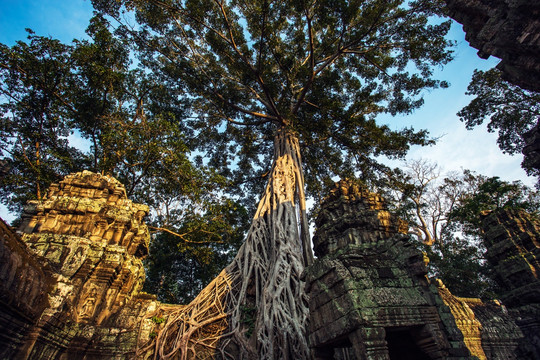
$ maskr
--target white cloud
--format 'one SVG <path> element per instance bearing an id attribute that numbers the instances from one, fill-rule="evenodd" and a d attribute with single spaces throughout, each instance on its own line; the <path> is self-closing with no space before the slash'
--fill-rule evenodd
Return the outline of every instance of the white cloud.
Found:
<path id="1" fill-rule="evenodd" d="M 431 134 L 435 136 L 442 135 L 435 146 L 427 147 L 414 147 L 406 158 L 411 159 L 425 158 L 435 162 L 441 166 L 445 172 L 458 171 L 465 169 L 473 170 L 483 175 L 490 176 L 498 176 L 502 179 L 508 181 L 520 180 L 527 185 L 533 186 L 535 182 L 534 178 L 526 176 L 525 171 L 521 168 L 522 154 L 511 156 L 502 152 L 496 143 L 497 134 L 488 132 L 485 126 L 480 126 L 472 130 L 466 130 L 465 125 L 454 116 L 445 118 L 444 125 L 438 128 L 439 134 Z"/>

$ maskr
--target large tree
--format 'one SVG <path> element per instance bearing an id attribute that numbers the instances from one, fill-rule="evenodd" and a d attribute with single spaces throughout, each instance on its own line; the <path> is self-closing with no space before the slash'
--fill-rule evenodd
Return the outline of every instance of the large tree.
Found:
<path id="1" fill-rule="evenodd" d="M 427 132 L 408 129 L 395 131 L 374 121 L 379 113 L 410 113 L 422 104 L 422 90 L 447 85 L 432 78 L 432 69 L 449 61 L 448 41 L 444 37 L 450 27 L 448 22 L 439 23 L 431 16 L 441 11 L 442 1 L 239 1 L 213 0 L 117 1 L 95 0 L 94 5 L 122 22 L 122 5 L 133 11 L 140 26 L 120 28 L 142 48 L 140 61 L 173 85 L 184 84 L 193 103 L 193 116 L 187 122 L 209 163 L 221 169 L 221 173 L 245 184 L 251 179 L 260 179 L 263 172 L 268 180 L 246 240 L 232 264 L 187 309 L 192 312 L 174 319 L 157 339 L 159 356 L 180 352 L 183 358 L 190 352 L 216 346 L 215 336 L 206 342 L 195 339 L 201 324 L 221 321 L 226 315 L 228 331 L 218 347 L 225 356 L 234 350 L 240 358 L 308 359 L 309 352 L 305 334 L 307 310 L 301 274 L 312 258 L 306 211 L 305 173 L 308 193 L 314 194 L 335 175 L 345 176 L 360 171 L 363 177 L 369 176 L 375 163 L 371 155 L 403 156 L 411 144 L 427 144 Z"/>
<path id="2" fill-rule="evenodd" d="M 424 159 L 408 160 L 403 163 L 403 169 L 397 168 L 388 173 L 387 193 L 394 211 L 409 223 L 410 232 L 422 243 L 429 247 L 435 244 L 439 247 L 445 247 L 444 238 L 448 231 L 450 214 L 460 203 L 463 198 L 475 192 L 481 182 L 485 180 L 484 176 L 476 174 L 468 170 L 464 170 L 462 175 L 454 172 L 443 175 L 439 165 Z"/>
<path id="3" fill-rule="evenodd" d="M 485 250 L 480 235 L 465 230 L 463 223 L 453 218 L 454 211 L 462 206 L 464 201 L 478 192 L 479 186 L 488 179 L 465 169 L 461 174 L 453 172 L 443 175 L 439 166 L 429 161 L 420 159 L 408 161 L 404 165 L 405 171 L 397 169 L 389 175 L 389 199 L 394 211 L 408 222 L 410 231 L 417 242 L 417 246 L 428 255 L 430 260 L 428 267 L 431 276 L 441 279 L 452 292 L 460 296 L 471 297 L 493 297 L 494 283 L 490 276 L 491 269 L 487 264 L 484 256 Z"/>
<path id="4" fill-rule="evenodd" d="M 68 89 L 71 76 L 72 62 L 70 57 L 71 47 L 53 39 L 38 36 L 29 30 L 28 42 L 19 42 L 11 48 L 0 43 L 0 156 L 4 170 L 0 182 L 0 192 L 3 202 L 12 210 L 18 210 L 29 199 L 39 199 L 43 197 L 49 184 L 60 179 L 61 175 L 71 172 L 76 168 L 76 162 L 84 162 L 84 155 L 68 143 L 67 137 L 70 133 L 69 115 L 63 101 L 63 95 Z"/>

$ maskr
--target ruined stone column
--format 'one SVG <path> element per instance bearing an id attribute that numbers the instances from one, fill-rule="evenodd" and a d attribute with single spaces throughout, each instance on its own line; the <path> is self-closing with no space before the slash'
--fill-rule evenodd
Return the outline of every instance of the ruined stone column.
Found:
<path id="1" fill-rule="evenodd" d="M 494 268 L 497 275 L 496 279 L 503 292 L 501 299 L 525 336 L 519 345 L 517 354 L 519 359 L 540 359 L 540 220 L 533 216 L 521 210 L 499 210 L 486 215 L 483 220 L 482 227 L 485 245 L 487 249 L 486 258 Z"/>

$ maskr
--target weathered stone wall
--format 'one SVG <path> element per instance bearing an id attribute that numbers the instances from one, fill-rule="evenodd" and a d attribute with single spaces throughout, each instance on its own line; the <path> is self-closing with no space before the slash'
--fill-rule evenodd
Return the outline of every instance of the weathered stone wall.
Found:
<path id="1" fill-rule="evenodd" d="M 334 253 L 348 244 L 368 244 L 383 241 L 396 234 L 407 232 L 407 224 L 399 219 L 388 211 L 381 196 L 370 192 L 356 184 L 343 181 L 336 184 L 336 188 L 331 191 L 331 195 L 322 205 L 316 221 L 317 230 L 314 235 L 313 240 L 315 256 L 319 257 Z"/>
<path id="2" fill-rule="evenodd" d="M 499 301 L 495 300 L 487 302 L 482 302 L 477 299 L 472 300 L 457 298 L 467 304 L 474 313 L 475 317 L 481 324 L 481 344 L 487 359 L 521 359 L 517 352 L 520 341 L 523 339 L 523 334 L 517 325 L 514 318 L 509 314 L 507 310 Z"/>
<path id="3" fill-rule="evenodd" d="M 366 190 L 349 181 L 340 181 L 322 205 L 316 222 L 317 230 L 313 243 L 318 259 L 306 271 L 306 283 L 310 298 L 310 319 L 309 338 L 316 359 L 468 359 L 474 357 L 480 359 L 525 359 L 522 352 L 516 351 L 523 334 L 512 317 L 499 302 L 484 302 L 479 299 L 455 298 L 439 279 L 433 283 L 427 279 L 427 259 L 404 233 L 408 229 L 405 224 L 387 211 L 381 197 Z M 527 241 L 538 235 L 537 230 L 531 228 L 522 234 L 524 246 L 532 248 Z M 508 234 L 495 231 L 502 240 L 508 238 Z M 504 262 L 504 256 L 497 260 Z"/>
<path id="4" fill-rule="evenodd" d="M 24 344 L 26 338 L 48 304 L 47 294 L 51 291 L 53 281 L 52 277 L 44 271 L 41 265 L 31 254 L 11 228 L 0 218 L 0 358 L 14 358 Z"/>
<path id="5" fill-rule="evenodd" d="M 465 359 L 470 357 L 461 333 L 457 328 L 449 309 L 445 306 L 436 289 L 428 283 L 425 257 L 403 233 L 407 229 L 404 223 L 387 212 L 380 196 L 369 192 L 348 181 L 341 181 L 322 205 L 319 217 L 316 222 L 317 232 L 314 238 L 314 246 L 318 259 L 306 271 L 306 280 L 310 301 L 310 316 L 309 339 L 317 359 L 334 359 L 344 352 L 356 359 Z"/>
<path id="6" fill-rule="evenodd" d="M 144 279 L 142 259 L 148 252 L 149 233 L 143 219 L 149 208 L 127 200 L 124 187 L 115 179 L 85 171 L 67 177 L 58 184 L 52 185 L 43 201 L 33 201 L 26 207 L 19 230 L 20 239 L 8 229 L 2 238 L 10 249 L 2 252 L 8 259 L 2 269 L 2 274 L 8 274 L 1 285 L 9 288 L 7 306 L 0 310 L 1 327 L 10 327 L 10 313 L 22 314 L 22 325 L 12 331 L 18 338 L 11 337 L 8 341 L 14 350 L 5 357 L 40 359 L 125 359 L 133 357 L 138 345 L 148 339 L 156 324 L 149 318 L 158 305 L 154 297 L 140 292 Z M 11 279 L 14 273 L 21 284 L 15 284 Z"/>
<path id="7" fill-rule="evenodd" d="M 463 335 L 465 343 L 473 356 L 481 360 L 490 359 L 517 359 L 516 352 L 519 340 L 523 338 L 523 334 L 508 313 L 504 306 L 498 301 L 492 301 L 485 303 L 479 299 L 473 298 L 463 298 L 454 296 L 439 279 L 436 283 L 439 293 L 445 304 L 449 307 L 459 329 Z"/>
<path id="8" fill-rule="evenodd" d="M 469 306 L 467 302 L 452 295 L 450 292 L 439 279 L 436 283 L 439 293 L 445 304 L 449 307 L 454 318 L 457 326 L 464 336 L 464 341 L 473 356 L 477 356 L 480 360 L 484 360 L 487 358 L 482 347 L 481 330 L 481 324 L 475 317 L 474 313 Z"/>
<path id="9" fill-rule="evenodd" d="M 523 88 L 535 91 L 540 91 L 540 2 L 524 0 L 446 0 L 449 11 L 449 16 L 461 23 L 466 34 L 466 39 L 471 46 L 479 50 L 478 55 L 484 59 L 492 55 L 502 59 L 497 67 L 502 71 L 505 79 Z"/>
<path id="10" fill-rule="evenodd" d="M 496 279 L 504 293 L 501 298 L 502 302 L 507 306 L 509 312 L 516 321 L 525 337 L 520 344 L 518 355 L 519 359 L 540 359 L 540 224 L 540 220 L 522 211 L 516 210 L 499 210 L 486 216 L 483 220 L 484 241 L 487 249 L 486 257 L 494 268 L 497 275 Z"/>

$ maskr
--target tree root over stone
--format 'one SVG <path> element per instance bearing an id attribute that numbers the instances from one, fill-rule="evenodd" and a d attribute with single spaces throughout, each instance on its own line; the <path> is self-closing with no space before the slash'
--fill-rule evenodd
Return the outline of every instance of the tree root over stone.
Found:
<path id="1" fill-rule="evenodd" d="M 188 305 L 177 312 L 169 314 L 165 325 L 153 342 L 154 357 L 161 359 L 205 359 L 209 358 L 240 359 L 305 359 L 310 357 L 306 336 L 306 324 L 308 313 L 307 301 L 301 276 L 304 268 L 312 259 L 311 248 L 305 212 L 304 180 L 298 142 L 297 138 L 282 128 L 275 137 L 274 162 L 269 180 L 246 239 L 232 263 Z"/>
<path id="2" fill-rule="evenodd" d="M 231 279 L 224 269 L 210 284 L 206 286 L 196 298 L 188 305 L 180 308 L 166 305 L 158 309 L 158 313 L 163 313 L 166 317 L 166 322 L 164 326 L 151 343 L 138 351 L 137 357 L 147 358 L 149 351 L 154 353 L 153 359 L 213 359 L 221 337 L 227 326 L 225 307 L 225 295 L 230 291 Z"/>

